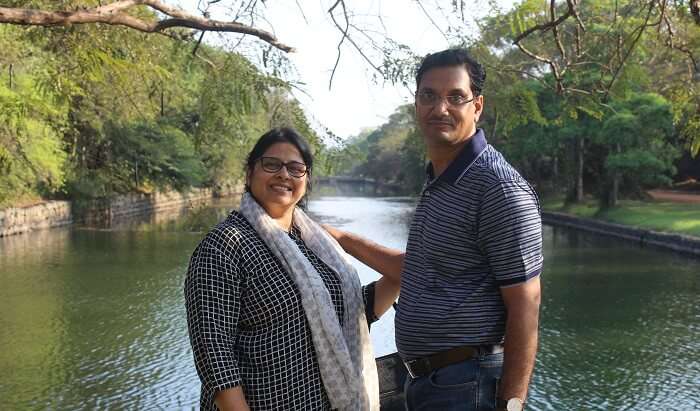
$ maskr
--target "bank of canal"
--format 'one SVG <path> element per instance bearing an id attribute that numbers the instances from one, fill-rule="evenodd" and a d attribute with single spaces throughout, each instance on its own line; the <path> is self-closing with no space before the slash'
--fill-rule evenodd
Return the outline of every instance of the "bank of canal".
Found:
<path id="1" fill-rule="evenodd" d="M 146 219 L 106 230 L 60 228 L 0 239 L 0 397 L 0 409 L 176 409 L 196 406 L 199 388 L 187 337 L 182 291 L 185 268 L 190 254 L 205 230 L 235 205 L 226 203 L 194 210 L 168 222 Z M 700 292 L 697 259 L 641 247 L 625 242 L 569 229 L 547 226 L 544 231 L 546 265 L 542 277 L 544 293 L 542 311 L 541 347 L 528 406 L 534 410 L 690 410 L 700 408 L 700 307 L 697 303 Z M 366 235 L 383 244 L 400 248 L 405 242 L 413 202 L 405 199 L 354 197 L 323 197 L 310 201 L 310 210 L 318 219 Z M 390 353 L 394 349 L 391 313 L 371 330 L 377 356 Z M 371 281 L 377 275 L 364 267 L 359 267 L 363 282 Z"/>

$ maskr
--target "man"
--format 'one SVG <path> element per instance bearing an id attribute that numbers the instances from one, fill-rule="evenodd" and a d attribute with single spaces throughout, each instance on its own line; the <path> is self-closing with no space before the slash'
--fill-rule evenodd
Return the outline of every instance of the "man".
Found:
<path id="1" fill-rule="evenodd" d="M 500 410 L 517 411 L 523 409 L 537 349 L 542 259 L 541 248 L 541 221 L 537 196 L 530 186 L 485 139 L 484 131 L 475 127 L 485 105 L 482 90 L 485 79 L 484 68 L 463 49 L 451 49 L 426 56 L 417 72 L 415 108 L 417 121 L 424 138 L 430 163 L 427 168 L 428 179 L 420 197 L 410 229 L 406 253 L 389 249 L 354 235 L 328 227 L 331 233 L 350 254 L 386 275 L 401 275 L 401 293 L 395 318 L 396 344 L 410 374 L 405 389 L 407 410 Z"/>

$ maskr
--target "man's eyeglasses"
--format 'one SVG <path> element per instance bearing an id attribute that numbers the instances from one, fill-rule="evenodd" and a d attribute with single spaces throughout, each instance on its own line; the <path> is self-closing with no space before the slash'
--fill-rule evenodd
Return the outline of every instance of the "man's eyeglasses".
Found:
<path id="1" fill-rule="evenodd" d="M 473 101 L 475 97 L 470 98 L 457 94 L 453 94 L 443 97 L 429 91 L 423 91 L 416 94 L 416 99 L 418 104 L 426 106 L 432 106 L 436 105 L 444 99 L 449 106 L 458 107 Z"/>
<path id="2" fill-rule="evenodd" d="M 271 173 L 275 173 L 281 170 L 282 167 L 286 167 L 289 174 L 294 177 L 299 178 L 303 177 L 308 171 L 308 167 L 303 163 L 294 161 L 286 162 L 286 163 L 279 159 L 274 157 L 261 157 L 260 159 L 261 165 L 264 171 Z"/>

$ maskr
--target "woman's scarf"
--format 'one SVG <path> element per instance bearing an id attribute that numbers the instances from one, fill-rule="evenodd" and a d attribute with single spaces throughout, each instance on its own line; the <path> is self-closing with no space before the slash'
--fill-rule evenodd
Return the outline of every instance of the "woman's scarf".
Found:
<path id="1" fill-rule="evenodd" d="M 372 349 L 362 296 L 361 285 L 356 271 L 339 245 L 331 236 L 300 209 L 296 207 L 293 217 L 294 224 L 300 230 L 302 239 L 308 248 L 337 274 L 342 286 L 344 309 L 343 328 L 339 323 L 330 295 L 320 275 L 290 237 L 266 212 L 249 193 L 244 193 L 239 211 L 253 227 L 290 275 L 300 292 L 302 305 L 310 328 L 323 383 L 333 408 L 343 411 L 370 411 L 379 410 L 379 394 L 376 364 Z"/>

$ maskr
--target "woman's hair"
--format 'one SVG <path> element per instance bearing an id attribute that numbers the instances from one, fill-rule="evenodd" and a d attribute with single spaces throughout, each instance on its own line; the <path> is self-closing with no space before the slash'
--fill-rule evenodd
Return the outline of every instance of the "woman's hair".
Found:
<path id="1" fill-rule="evenodd" d="M 280 128 L 274 128 L 262 135 L 248 155 L 246 161 L 245 170 L 247 175 L 252 173 L 256 163 L 272 145 L 279 143 L 290 143 L 298 149 L 307 168 L 307 183 L 306 192 L 309 193 L 311 189 L 311 175 L 313 167 L 313 157 L 310 146 L 304 138 L 295 130 L 291 128 L 284 127 Z M 246 182 L 245 190 L 250 192 L 250 188 Z"/>

